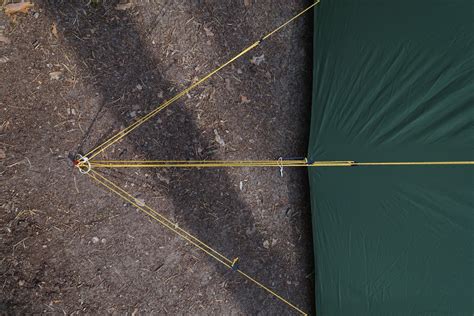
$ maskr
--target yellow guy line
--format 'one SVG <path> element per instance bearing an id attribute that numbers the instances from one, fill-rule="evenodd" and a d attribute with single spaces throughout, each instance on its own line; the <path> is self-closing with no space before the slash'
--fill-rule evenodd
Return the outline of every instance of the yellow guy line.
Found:
<path id="1" fill-rule="evenodd" d="M 234 264 L 237 260 L 231 260 L 221 254 L 194 236 L 182 229 L 177 227 L 169 220 L 145 204 L 140 203 L 141 205 L 138 204 L 133 196 L 97 172 L 91 170 L 88 174 L 91 178 L 132 205 L 181 237 L 207 254 L 228 268 L 234 270 L 244 277 L 269 293 L 298 312 L 303 315 L 308 315 L 305 312 L 278 294 L 255 279 L 238 268 L 235 268 Z"/>
<path id="2" fill-rule="evenodd" d="M 191 160 L 189 161 L 131 161 L 127 162 L 117 161 L 95 161 L 90 164 L 94 168 L 172 168 L 208 168 L 231 167 L 272 167 L 307 166 L 307 160 L 278 160 L 254 161 L 250 160 L 242 161 L 217 161 L 212 160 L 208 161 Z"/>
<path id="3" fill-rule="evenodd" d="M 434 161 L 404 162 L 366 162 L 344 161 L 321 161 L 309 162 L 306 160 L 215 160 L 151 160 L 134 160 L 108 160 L 94 161 L 90 163 L 92 168 L 214 168 L 237 167 L 342 167 L 365 166 L 411 166 L 434 165 L 474 165 L 474 161 Z"/>
<path id="4" fill-rule="evenodd" d="M 140 118 L 132 124 L 119 132 L 107 140 L 90 151 L 85 155 L 88 159 L 92 159 L 109 147 L 126 136 L 132 131 L 153 117 L 158 113 L 182 97 L 186 95 L 191 91 L 209 79 L 221 70 L 261 44 L 261 42 L 267 39 L 274 34 L 305 13 L 318 4 L 321 0 L 317 0 L 312 4 L 290 19 L 264 36 L 259 40 L 253 43 L 235 56 L 209 73 L 201 79 L 191 85 L 170 99 L 166 101 L 151 112 Z"/>
<path id="5" fill-rule="evenodd" d="M 474 161 L 424 161 L 420 162 L 354 162 L 353 165 L 356 166 L 407 166 L 428 165 L 474 165 Z"/>
<path id="6" fill-rule="evenodd" d="M 100 174 L 94 171 L 91 171 L 91 177 L 96 181 L 107 187 L 110 190 L 148 215 L 170 230 L 174 232 L 187 241 L 191 243 L 225 265 L 229 267 L 232 261 L 196 237 L 184 230 L 178 227 L 176 223 L 174 223 L 145 204 L 141 207 L 134 197 L 124 190 Z"/>

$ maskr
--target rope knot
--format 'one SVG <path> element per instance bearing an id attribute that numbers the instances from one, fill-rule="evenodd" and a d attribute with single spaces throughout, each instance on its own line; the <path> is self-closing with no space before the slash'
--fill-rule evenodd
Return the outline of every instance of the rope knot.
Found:
<path id="1" fill-rule="evenodd" d="M 91 164 L 88 157 L 83 156 L 79 154 L 76 154 L 75 158 L 73 161 L 74 166 L 76 166 L 79 170 L 80 173 L 85 174 L 89 173 L 91 169 Z"/>

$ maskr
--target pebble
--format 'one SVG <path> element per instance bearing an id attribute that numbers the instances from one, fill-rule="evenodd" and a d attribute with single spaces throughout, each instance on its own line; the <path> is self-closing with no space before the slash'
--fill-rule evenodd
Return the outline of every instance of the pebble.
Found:
<path id="1" fill-rule="evenodd" d="M 275 246 L 277 244 L 278 240 L 279 239 L 272 238 L 271 246 Z"/>
<path id="2" fill-rule="evenodd" d="M 214 129 L 215 139 L 215 140 L 219 145 L 224 146 L 225 146 L 225 142 L 224 141 L 218 133 L 216 129 Z"/>
<path id="3" fill-rule="evenodd" d="M 259 66 L 264 60 L 265 62 L 265 57 L 263 53 L 262 55 L 258 56 L 254 56 L 250 61 L 251 63 L 256 65 Z"/>
<path id="4" fill-rule="evenodd" d="M 99 238 L 97 237 L 93 237 L 92 240 L 93 243 L 95 244 L 99 242 Z"/>
<path id="5" fill-rule="evenodd" d="M 59 80 L 62 74 L 62 72 L 60 71 L 56 71 L 54 72 L 50 72 L 49 75 L 51 80 Z"/>

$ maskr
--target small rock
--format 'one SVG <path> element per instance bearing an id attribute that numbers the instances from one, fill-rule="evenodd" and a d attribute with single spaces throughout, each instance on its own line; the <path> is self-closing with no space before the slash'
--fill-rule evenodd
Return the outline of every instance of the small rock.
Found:
<path id="1" fill-rule="evenodd" d="M 270 242 L 267 240 L 266 239 L 263 243 L 263 247 L 266 249 L 269 249 L 270 245 Z"/>
<path id="2" fill-rule="evenodd" d="M 132 111 L 129 113 L 130 117 L 135 118 L 137 115 L 136 111 Z"/>
<path id="3" fill-rule="evenodd" d="M 50 72 L 49 75 L 51 80 L 59 80 L 62 74 L 62 72 L 60 71 L 56 71 L 54 72 Z"/>
<path id="4" fill-rule="evenodd" d="M 102 238 L 101 241 L 102 244 L 105 244 L 106 243 L 106 239 L 104 238 Z"/>
<path id="5" fill-rule="evenodd" d="M 5 159 L 6 158 L 6 154 L 4 150 L 2 149 L 0 149 L 0 159 Z"/>
<path id="6" fill-rule="evenodd" d="M 138 84 L 136 86 L 137 90 L 141 91 L 143 89 L 142 85 Z"/>
<path id="7" fill-rule="evenodd" d="M 258 56 L 254 56 L 250 61 L 251 63 L 256 65 L 259 66 L 264 60 L 265 62 L 265 57 L 263 53 L 262 55 Z"/>
<path id="8" fill-rule="evenodd" d="M 277 244 L 278 240 L 279 239 L 272 238 L 271 246 L 275 246 Z"/>
<path id="9" fill-rule="evenodd" d="M 21 279 L 18 283 L 19 286 L 23 286 L 25 283 L 26 282 L 22 280 Z"/>
<path id="10" fill-rule="evenodd" d="M 245 7 L 249 7 L 251 4 L 251 0 L 244 0 L 244 5 Z"/>
<path id="11" fill-rule="evenodd" d="M 210 28 L 204 27 L 204 30 L 206 34 L 206 36 L 211 37 L 215 36 L 214 35 L 214 34 L 211 30 Z"/>
<path id="12" fill-rule="evenodd" d="M 216 129 L 214 129 L 215 139 L 215 140 L 219 145 L 224 146 L 225 146 L 225 142 L 224 141 L 218 133 Z"/>
<path id="13" fill-rule="evenodd" d="M 92 243 L 95 244 L 99 242 L 99 238 L 97 237 L 93 237 L 92 239 Z"/>
<path id="14" fill-rule="evenodd" d="M 37 12 L 36 11 L 33 15 L 33 16 L 35 19 L 39 18 L 39 13 Z"/>

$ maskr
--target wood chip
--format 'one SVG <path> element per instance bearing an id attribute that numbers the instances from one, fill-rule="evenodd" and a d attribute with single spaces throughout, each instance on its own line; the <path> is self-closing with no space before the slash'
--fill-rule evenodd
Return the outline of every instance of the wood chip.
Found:
<path id="1" fill-rule="evenodd" d="M 215 129 L 214 128 L 215 140 L 219 145 L 224 146 L 225 146 L 225 142 L 224 141 L 218 133 L 219 132 Z"/>
<path id="2" fill-rule="evenodd" d="M 51 33 L 52 33 L 54 37 L 58 38 L 58 32 L 56 23 L 53 22 L 51 28 Z"/>
<path id="3" fill-rule="evenodd" d="M 248 99 L 248 98 L 247 96 L 243 95 L 241 95 L 240 98 L 240 102 L 244 104 L 252 102 Z"/>
<path id="4" fill-rule="evenodd" d="M 215 36 L 214 35 L 214 34 L 211 30 L 210 28 L 204 27 L 204 30 L 206 34 L 206 36 L 211 37 Z"/>
<path id="5" fill-rule="evenodd" d="M 121 11 L 127 10 L 131 8 L 132 7 L 132 3 L 120 3 L 116 5 L 115 9 Z"/>
<path id="6" fill-rule="evenodd" d="M 50 79 L 53 80 L 59 80 L 62 74 L 62 72 L 60 71 L 57 71 L 49 73 Z"/>
<path id="7" fill-rule="evenodd" d="M 10 15 L 18 13 L 28 13 L 29 9 L 33 7 L 34 6 L 31 2 L 27 1 L 23 2 L 17 3 L 13 3 L 5 5 L 4 10 L 5 14 Z"/>
<path id="8" fill-rule="evenodd" d="M 257 65 L 257 66 L 261 64 L 264 60 L 265 62 L 265 58 L 264 54 L 263 54 L 259 56 L 255 56 L 249 61 L 253 64 Z"/>
<path id="9" fill-rule="evenodd" d="M 0 34 L 0 41 L 1 43 L 10 44 L 11 42 L 11 40 L 7 37 L 1 33 Z"/>

